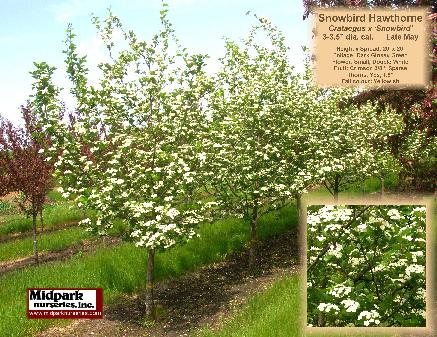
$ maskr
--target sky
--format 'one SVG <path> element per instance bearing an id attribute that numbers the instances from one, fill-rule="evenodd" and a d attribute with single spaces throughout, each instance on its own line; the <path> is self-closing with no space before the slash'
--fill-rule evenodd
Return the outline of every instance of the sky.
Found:
<path id="1" fill-rule="evenodd" d="M 109 7 L 115 15 L 119 17 L 125 28 L 133 30 L 140 37 L 147 40 L 159 29 L 159 12 L 162 8 L 160 0 L 0 0 L 0 11 L 3 15 L 0 21 L 0 115 L 16 123 L 20 121 L 20 106 L 25 103 L 31 93 L 32 78 L 29 72 L 34 70 L 33 62 L 45 62 L 57 68 L 54 79 L 58 86 L 68 89 L 68 81 L 65 77 L 64 55 L 61 53 L 64 48 L 65 32 L 68 22 L 73 25 L 79 52 L 87 55 L 90 69 L 105 57 L 105 50 L 91 21 L 92 14 L 104 18 Z M 209 54 L 210 70 L 217 66 L 217 59 L 224 54 L 224 37 L 238 40 L 245 37 L 255 20 L 252 16 L 244 15 L 248 11 L 266 17 L 276 25 L 284 34 L 291 49 L 290 58 L 298 71 L 303 69 L 303 45 L 310 46 L 310 21 L 301 19 L 304 11 L 301 0 L 169 0 L 169 17 L 182 44 L 191 53 Z M 66 93 L 62 97 L 69 104 Z"/>

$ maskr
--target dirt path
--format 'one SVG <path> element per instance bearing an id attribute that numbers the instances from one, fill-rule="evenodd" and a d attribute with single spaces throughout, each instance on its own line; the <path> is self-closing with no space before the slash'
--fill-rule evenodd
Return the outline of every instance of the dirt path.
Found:
<path id="1" fill-rule="evenodd" d="M 229 256 L 227 260 L 209 267 L 202 268 L 198 271 L 179 278 L 166 281 L 158 284 L 155 293 L 158 316 L 157 322 L 152 326 L 147 326 L 144 320 L 143 293 L 120 298 L 117 303 L 106 309 L 103 320 L 77 320 L 67 326 L 56 326 L 40 333 L 38 337 L 71 337 L 86 336 L 137 337 L 141 336 L 166 337 L 189 336 L 197 328 L 206 324 L 211 327 L 217 326 L 227 314 L 236 308 L 241 307 L 250 296 L 263 290 L 284 275 L 289 275 L 297 271 L 298 242 L 296 231 L 290 231 L 260 243 L 258 247 L 257 266 L 251 270 L 247 267 L 248 255 L 247 251 Z"/>
<path id="2" fill-rule="evenodd" d="M 89 253 L 95 251 L 100 248 L 115 245 L 121 242 L 121 239 L 115 238 L 107 238 L 103 239 L 84 240 L 82 243 L 75 244 L 65 249 L 59 251 L 51 252 L 43 252 L 39 254 L 39 265 L 50 262 L 54 261 L 58 261 L 67 259 L 76 254 L 80 252 L 85 253 Z M 9 272 L 26 267 L 35 265 L 35 262 L 33 256 L 28 257 L 2 263 L 0 263 L 0 276 Z"/>

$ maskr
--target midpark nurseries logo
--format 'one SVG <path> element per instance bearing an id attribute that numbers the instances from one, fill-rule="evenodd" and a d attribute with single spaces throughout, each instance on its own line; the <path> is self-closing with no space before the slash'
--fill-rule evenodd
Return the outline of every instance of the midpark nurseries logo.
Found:
<path id="1" fill-rule="evenodd" d="M 78 318 L 101 319 L 103 316 L 103 288 L 27 288 L 27 316 L 29 319 L 56 318 Z"/>

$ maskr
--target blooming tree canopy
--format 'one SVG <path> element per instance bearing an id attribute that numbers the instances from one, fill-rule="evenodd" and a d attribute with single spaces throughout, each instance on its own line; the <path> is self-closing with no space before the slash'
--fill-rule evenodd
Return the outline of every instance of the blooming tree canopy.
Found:
<path id="1" fill-rule="evenodd" d="M 345 189 L 352 183 L 374 176 L 382 178 L 390 172 L 396 172 L 399 166 L 398 162 L 390 153 L 387 145 L 388 139 L 391 135 L 398 133 L 403 127 L 402 119 L 390 108 L 380 111 L 371 103 L 359 107 L 343 104 L 354 95 L 354 91 L 349 89 L 340 89 L 332 88 L 322 91 L 319 105 L 320 113 L 316 116 L 318 125 L 324 127 L 314 128 L 312 137 L 318 140 L 318 147 L 313 157 L 317 161 L 322 183 L 336 198 L 341 190 Z"/>
<path id="2" fill-rule="evenodd" d="M 221 68 L 217 75 L 216 83 L 218 84 L 210 103 L 213 110 L 211 136 L 204 142 L 211 174 L 208 181 L 212 185 L 219 204 L 232 214 L 251 222 L 251 240 L 256 241 L 257 220 L 264 213 L 287 204 L 294 195 L 303 191 L 312 177 L 305 160 L 310 157 L 309 127 L 307 116 L 312 110 L 311 105 L 314 101 L 301 82 L 302 78 L 294 73 L 293 68 L 289 63 L 288 50 L 284 42 L 284 36 L 265 18 L 255 16 L 258 22 L 241 44 L 226 39 L 226 54 L 221 60 Z"/>
<path id="3" fill-rule="evenodd" d="M 56 118 L 46 118 L 48 129 L 53 131 L 56 150 L 61 154 L 56 165 L 63 195 L 74 199 L 78 206 L 96 210 L 96 222 L 86 219 L 81 222 L 103 234 L 117 218 L 126 225 L 135 244 L 148 249 L 148 295 L 146 306 L 147 314 L 152 314 L 153 302 L 152 298 L 154 255 L 155 249 L 164 249 L 185 241 L 195 235 L 195 226 L 203 221 L 211 204 L 194 197 L 201 183 L 204 157 L 200 150 L 202 138 L 207 121 L 203 100 L 211 85 L 203 70 L 205 55 L 189 55 L 179 46 L 165 8 L 161 12 L 161 30 L 148 42 L 140 40 L 133 31 L 125 31 L 119 19 L 111 13 L 104 21 L 94 17 L 93 21 L 108 49 L 110 60 L 99 65 L 101 76 L 99 86 L 89 85 L 86 57 L 81 57 L 77 54 L 71 27 L 67 30 L 66 53 L 67 71 L 73 85 L 71 91 L 77 102 L 77 110 L 72 113 L 71 131 Z M 116 31 L 124 37 L 125 47 L 116 45 L 113 38 Z"/>

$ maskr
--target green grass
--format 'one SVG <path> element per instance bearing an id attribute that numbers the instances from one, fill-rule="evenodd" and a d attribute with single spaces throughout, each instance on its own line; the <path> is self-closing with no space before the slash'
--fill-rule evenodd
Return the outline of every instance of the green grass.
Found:
<path id="1" fill-rule="evenodd" d="M 224 323 L 220 328 L 214 331 L 206 327 L 194 336 L 199 337 L 269 337 L 273 336 L 278 337 L 295 337 L 302 336 L 302 326 L 303 318 L 301 297 L 299 291 L 300 278 L 297 275 L 284 278 L 277 281 L 269 288 L 264 292 L 256 295 L 251 298 L 242 309 L 234 313 Z"/>
<path id="2" fill-rule="evenodd" d="M 62 250 L 68 247 L 81 242 L 85 239 L 92 237 L 90 233 L 85 231 L 83 228 L 73 228 L 75 227 L 45 234 L 46 233 L 38 234 L 38 246 L 39 252 L 52 252 Z M 0 245 L 0 262 L 34 255 L 33 254 L 33 239 L 32 237 L 7 242 Z"/>
<path id="3" fill-rule="evenodd" d="M 12 211 L 15 207 L 12 203 L 5 201 L 0 201 L 0 214 L 6 214 Z"/>
<path id="4" fill-rule="evenodd" d="M 359 193 L 365 193 L 380 192 L 381 188 L 381 182 L 379 178 L 369 178 L 363 182 L 352 185 L 349 191 Z M 399 178 L 397 174 L 392 173 L 387 176 L 384 180 L 385 189 L 389 191 L 395 188 L 399 185 Z"/>
<path id="5" fill-rule="evenodd" d="M 369 328 L 363 327 L 359 329 L 362 331 L 341 330 L 346 328 L 339 328 L 334 333 L 331 329 L 325 332 L 310 332 L 306 333 L 305 337 L 398 337 L 403 336 L 398 333 L 394 332 L 375 332 L 375 330 L 368 331 Z M 414 336 L 410 334 L 405 336 L 413 337 Z M 424 336 L 423 334 L 419 334 L 419 336 Z"/>
<path id="6" fill-rule="evenodd" d="M 381 188 L 381 183 L 380 179 L 376 178 L 369 178 L 363 181 L 355 183 L 350 185 L 349 188 L 339 193 L 339 198 L 359 197 L 371 193 L 380 192 Z M 385 179 L 385 191 L 395 190 L 399 183 L 399 179 L 398 175 L 394 174 L 389 174 Z M 324 197 L 322 198 L 333 197 L 323 185 L 315 189 L 310 192 L 311 197 Z"/>
<path id="7" fill-rule="evenodd" d="M 147 258 L 145 249 L 136 248 L 132 243 L 124 243 L 118 246 L 99 249 L 93 254 L 73 257 L 67 261 L 60 262 L 14 271 L 0 278 L 0 336 L 29 336 L 47 326 L 56 322 L 52 320 L 28 320 L 25 315 L 26 301 L 26 287 L 103 287 L 105 304 L 112 303 L 121 293 L 131 293 L 145 287 L 146 264 Z M 201 237 L 193 240 L 182 246 L 156 254 L 155 276 L 157 281 L 176 276 L 192 271 L 203 265 L 207 265 L 224 259 L 230 252 L 242 249 L 249 237 L 249 225 L 239 220 L 233 219 L 226 219 L 213 224 L 206 224 L 201 227 L 199 232 Z M 294 207 L 283 208 L 278 214 L 269 214 L 260 220 L 259 231 L 260 239 L 282 232 L 296 225 L 296 212 Z"/>
<path id="8" fill-rule="evenodd" d="M 52 203 L 56 202 L 60 203 L 65 202 L 66 199 L 62 196 L 62 194 L 56 189 L 58 188 L 53 188 L 47 195 L 47 197 L 49 201 L 49 203 L 52 202 Z"/>
<path id="9" fill-rule="evenodd" d="M 354 337 L 374 336 L 377 337 L 392 337 L 397 335 L 393 333 L 370 333 L 351 332 L 350 330 L 337 333 L 331 331 L 322 333 L 318 332 L 304 332 L 305 312 L 304 303 L 300 292 L 302 279 L 300 275 L 294 275 L 283 278 L 277 281 L 269 288 L 263 292 L 252 296 L 244 306 L 230 314 L 218 328 L 213 329 L 205 327 L 194 333 L 193 337 L 301 337 L 307 336 L 316 337 L 322 336 L 327 337 L 343 336 Z"/>
<path id="10" fill-rule="evenodd" d="M 61 204 L 50 205 L 46 206 L 43 212 L 44 220 L 44 228 L 49 228 L 83 219 L 83 211 L 75 207 L 70 208 L 70 203 L 59 203 Z M 32 219 L 22 214 L 13 214 L 11 215 L 7 215 L 0 217 L 0 237 L 9 234 L 26 232 L 32 230 Z"/>

